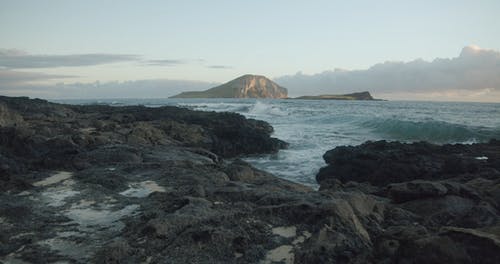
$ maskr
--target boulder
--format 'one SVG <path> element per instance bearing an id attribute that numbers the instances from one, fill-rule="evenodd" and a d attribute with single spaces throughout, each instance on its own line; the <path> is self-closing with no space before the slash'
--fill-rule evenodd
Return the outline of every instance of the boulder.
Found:
<path id="1" fill-rule="evenodd" d="M 370 141 L 358 146 L 342 146 L 326 152 L 323 157 L 328 166 L 321 169 L 316 178 L 320 185 L 325 185 L 337 178 L 342 182 L 354 181 L 361 182 L 368 182 L 373 185 L 378 186 L 415 180 L 437 180 L 460 177 L 466 178 L 472 175 L 477 175 L 482 171 L 496 165 L 487 161 L 475 159 L 486 154 L 495 158 L 498 154 L 498 148 L 492 143 L 478 144 L 469 146 L 465 145 L 446 145 L 440 146 L 422 142 L 408 144 L 382 141 L 370 142 Z M 500 172 L 491 171 L 491 177 L 500 177 Z"/>

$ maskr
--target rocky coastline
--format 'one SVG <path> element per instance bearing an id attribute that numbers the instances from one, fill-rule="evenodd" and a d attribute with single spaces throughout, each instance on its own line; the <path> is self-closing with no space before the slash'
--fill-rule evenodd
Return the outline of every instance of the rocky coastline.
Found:
<path id="1" fill-rule="evenodd" d="M 272 137 L 273 128 L 266 122 L 248 119 L 238 114 L 194 111 L 175 107 L 148 108 L 141 106 L 69 105 L 57 104 L 38 99 L 0 97 L 0 238 L 0 261 L 7 263 L 278 263 L 496 263 L 500 256 L 500 141 L 467 145 L 434 145 L 427 143 L 367 142 L 359 146 L 338 147 L 324 154 L 326 165 L 317 175 L 319 191 L 282 179 L 251 166 L 238 158 L 250 154 L 271 153 L 287 147 L 287 143 Z"/>

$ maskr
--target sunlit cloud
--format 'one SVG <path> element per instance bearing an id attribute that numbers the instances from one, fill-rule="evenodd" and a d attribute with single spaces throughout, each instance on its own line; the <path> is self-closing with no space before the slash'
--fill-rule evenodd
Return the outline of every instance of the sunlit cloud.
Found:
<path id="1" fill-rule="evenodd" d="M 279 77 L 274 79 L 281 85 L 288 88 L 290 94 L 313 94 L 344 93 L 356 91 L 369 91 L 375 94 L 407 93 L 436 92 L 443 96 L 452 96 L 451 91 L 471 91 L 482 93 L 500 91 L 500 52 L 494 50 L 482 49 L 476 46 L 468 46 L 463 49 L 458 57 L 447 59 L 438 58 L 432 61 L 426 61 L 419 59 L 408 62 L 396 62 L 392 61 L 377 64 L 365 70 L 355 70 L 351 71 L 341 70 L 329 71 L 312 75 L 307 75 L 300 73 L 293 75 Z"/>

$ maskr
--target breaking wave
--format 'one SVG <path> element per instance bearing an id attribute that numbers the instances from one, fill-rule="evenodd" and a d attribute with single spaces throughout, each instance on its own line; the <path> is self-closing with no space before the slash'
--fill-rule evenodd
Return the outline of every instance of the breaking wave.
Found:
<path id="1" fill-rule="evenodd" d="M 280 116 L 284 116 L 288 115 L 288 113 L 277 106 L 265 103 L 260 101 L 256 101 L 254 105 L 250 108 L 249 109 L 248 114 L 257 116 L 260 115 L 269 115 Z"/>
<path id="2" fill-rule="evenodd" d="M 483 142 L 493 138 L 500 138 L 500 128 L 474 127 L 460 124 L 456 124 L 440 121 L 431 120 L 427 121 L 414 121 L 394 119 L 385 119 L 376 118 L 361 122 L 361 126 L 369 129 L 373 132 L 385 136 L 389 139 L 416 141 L 422 140 L 437 143 L 465 143 Z"/>

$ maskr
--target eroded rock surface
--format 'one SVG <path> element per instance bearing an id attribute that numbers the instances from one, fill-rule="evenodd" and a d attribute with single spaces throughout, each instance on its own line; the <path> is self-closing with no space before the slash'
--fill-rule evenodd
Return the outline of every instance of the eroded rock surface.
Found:
<path id="1" fill-rule="evenodd" d="M 499 259 L 499 213 L 500 208 L 499 143 L 437 146 L 424 143 L 408 144 L 380 142 L 367 143 L 357 147 L 341 147 L 324 154 L 329 165 L 318 174 L 319 191 L 275 177 L 238 159 L 228 159 L 248 154 L 274 152 L 287 144 L 271 137 L 272 127 L 263 121 L 250 120 L 236 114 L 192 111 L 173 107 L 149 108 L 138 106 L 123 107 L 59 105 L 40 100 L 0 97 L 0 234 L 0 261 L 8 263 L 447 263 L 494 262 Z"/>
<path id="2" fill-rule="evenodd" d="M 358 190 L 379 199 L 385 199 L 383 214 L 372 228 L 367 228 L 374 244 L 371 253 L 375 262 L 418 263 L 495 263 L 500 257 L 499 229 L 500 225 L 499 207 L 500 177 L 500 141 L 492 140 L 488 143 L 465 145 L 446 145 L 440 146 L 422 142 L 410 144 L 382 141 L 365 143 L 359 146 L 338 147 L 325 153 L 324 158 L 328 165 L 320 170 L 317 177 L 322 192 L 337 193 L 341 190 Z"/>

